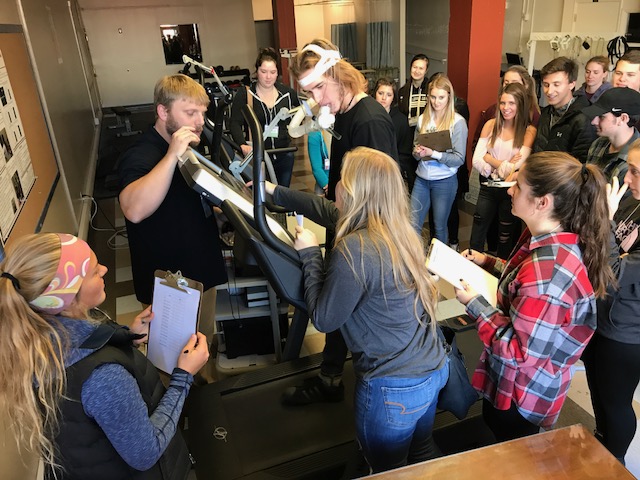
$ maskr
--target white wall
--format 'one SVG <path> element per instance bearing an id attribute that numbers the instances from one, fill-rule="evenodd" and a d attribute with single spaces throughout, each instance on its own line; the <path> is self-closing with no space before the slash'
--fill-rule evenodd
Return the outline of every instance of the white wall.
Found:
<path id="1" fill-rule="evenodd" d="M 401 0 L 355 0 L 341 3 L 331 3 L 317 2 L 313 5 L 311 1 L 297 2 L 295 6 L 296 30 L 298 48 L 300 49 L 307 43 L 315 38 L 322 38 L 331 39 L 331 24 L 356 23 L 358 42 L 358 58 L 353 60 L 362 62 L 366 61 L 366 23 L 371 22 L 391 21 L 393 26 L 392 31 L 393 38 L 392 45 L 393 55 L 395 59 L 394 66 L 399 66 L 399 56 L 400 34 L 399 21 Z"/>
<path id="2" fill-rule="evenodd" d="M 430 59 L 428 75 L 438 72 L 446 72 L 446 60 L 448 56 L 449 0 L 430 0 L 426 2 L 422 0 L 406 0 L 407 15 L 406 36 L 406 61 L 407 69 L 410 68 L 410 60 L 415 54 L 422 53 L 427 55 Z"/>
<path id="3" fill-rule="evenodd" d="M 254 21 L 273 20 L 273 9 L 272 5 L 271 0 L 252 0 L 253 17 Z"/>
<path id="4" fill-rule="evenodd" d="M 38 0 L 22 0 L 21 2 L 39 76 L 45 97 L 43 102 L 51 120 L 51 131 L 53 143 L 59 154 L 59 165 L 63 177 L 56 188 L 54 202 L 59 208 L 50 208 L 42 230 L 77 233 L 78 223 L 82 208 L 81 193 L 87 193 L 86 187 L 93 189 L 92 146 L 97 134 L 75 34 L 66 0 L 48 0 L 46 4 Z"/>
<path id="5" fill-rule="evenodd" d="M 11 24 L 15 25 L 20 24 L 18 12 L 16 2 L 15 0 L 0 0 L 0 24 Z"/>
<path id="6" fill-rule="evenodd" d="M 508 0 L 507 5 L 503 43 L 503 52 L 516 52 L 522 54 L 526 64 L 529 56 L 527 45 L 531 31 L 541 32 L 582 31 L 586 29 L 596 34 L 601 31 L 606 32 L 618 31 L 625 33 L 629 13 L 640 12 L 640 0 L 601 0 L 595 3 L 590 0 L 566 0 L 562 2 L 557 0 Z M 539 42 L 537 46 L 534 67 L 539 68 L 555 57 L 548 42 Z M 578 58 L 579 63 L 583 64 L 585 60 L 599 52 L 591 50 L 582 50 Z M 605 46 L 609 39 L 605 38 Z"/>
<path id="7" fill-rule="evenodd" d="M 524 4 L 524 0 L 507 0 L 506 4 L 504 25 L 502 50 L 503 54 L 502 62 L 507 62 L 503 52 L 516 53 L 522 54 L 520 43 L 521 37 L 521 29 L 529 22 L 529 17 L 525 15 L 526 11 L 523 11 Z"/>
<path id="8" fill-rule="evenodd" d="M 182 0 L 138 0 L 131 6 L 132 0 L 79 0 L 89 39 L 89 44 L 95 67 L 103 105 L 109 106 L 151 103 L 153 98 L 153 86 L 161 76 L 177 72 L 182 66 L 165 64 L 159 26 L 163 24 L 198 24 L 202 46 L 203 62 L 207 65 L 240 66 L 248 69 L 255 59 L 257 49 L 251 0 L 216 0 L 215 4 L 207 0 L 196 0 L 185 6 Z"/>
<path id="9" fill-rule="evenodd" d="M 326 38 L 330 39 L 330 29 L 328 33 L 325 28 L 324 6 L 320 5 L 307 5 L 297 6 L 297 4 L 294 8 L 296 27 L 296 32 L 297 48 L 300 50 L 306 44 L 316 38 Z"/>

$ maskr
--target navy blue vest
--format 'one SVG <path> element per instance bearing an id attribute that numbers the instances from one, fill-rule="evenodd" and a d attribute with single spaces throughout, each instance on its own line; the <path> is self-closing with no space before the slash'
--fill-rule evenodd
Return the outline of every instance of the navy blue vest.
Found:
<path id="1" fill-rule="evenodd" d="M 85 414 L 81 401 L 82 386 L 94 370 L 104 364 L 115 363 L 123 366 L 135 378 L 150 414 L 155 410 L 165 391 L 156 369 L 145 356 L 132 346 L 132 333 L 113 322 L 107 322 L 99 327 L 83 344 L 81 348 L 99 348 L 95 352 L 66 369 L 67 381 L 66 395 L 60 402 L 61 415 L 58 433 L 54 441 L 57 451 L 56 460 L 63 468 L 62 474 L 58 473 L 58 479 L 73 480 L 91 479 L 96 480 L 143 479 L 184 480 L 188 475 L 191 465 L 187 448 L 180 432 L 176 433 L 158 462 L 150 469 L 144 472 L 136 470 L 129 466 L 116 451 L 98 424 Z M 54 479 L 50 469 L 47 473 L 47 479 Z"/>

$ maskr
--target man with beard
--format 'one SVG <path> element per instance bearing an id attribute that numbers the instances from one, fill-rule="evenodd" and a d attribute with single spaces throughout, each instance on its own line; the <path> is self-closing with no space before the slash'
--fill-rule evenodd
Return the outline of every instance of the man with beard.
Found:
<path id="1" fill-rule="evenodd" d="M 203 283 L 204 289 L 199 328 L 211 343 L 214 334 L 215 314 L 215 286 L 227 281 L 225 266 L 221 253 L 217 226 L 210 206 L 203 204 L 200 195 L 187 185 L 177 167 L 178 158 L 188 147 L 199 143 L 209 99 L 203 87 L 186 75 L 176 74 L 161 78 L 155 86 L 154 94 L 155 122 L 121 158 L 119 170 L 120 188 L 119 202 L 125 217 L 131 257 L 134 286 L 137 299 L 144 305 L 151 304 L 155 269 L 181 271 L 184 276 Z"/>

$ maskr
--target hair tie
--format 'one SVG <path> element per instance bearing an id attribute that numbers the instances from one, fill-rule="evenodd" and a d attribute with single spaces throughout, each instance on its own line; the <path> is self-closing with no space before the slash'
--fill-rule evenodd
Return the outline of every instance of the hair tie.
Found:
<path id="1" fill-rule="evenodd" d="M 585 163 L 582 165 L 581 174 L 583 182 L 585 184 L 588 179 L 588 177 L 589 171 Z"/>
<path id="2" fill-rule="evenodd" d="M 11 274 L 6 272 L 3 272 L 0 276 L 9 279 L 12 283 L 14 287 L 16 290 L 20 290 L 20 284 L 18 279 Z"/>

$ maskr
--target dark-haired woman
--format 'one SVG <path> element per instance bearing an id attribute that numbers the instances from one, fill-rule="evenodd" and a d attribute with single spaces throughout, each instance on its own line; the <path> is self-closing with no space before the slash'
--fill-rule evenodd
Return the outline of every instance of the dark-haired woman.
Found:
<path id="1" fill-rule="evenodd" d="M 527 95 L 525 88 L 516 82 L 503 87 L 498 97 L 499 109 L 495 118 L 488 121 L 484 126 L 473 156 L 473 165 L 480 175 L 481 184 L 473 221 L 470 243 L 470 248 L 483 252 L 488 231 L 494 219 L 498 218 L 498 234 L 497 257 L 507 259 L 521 234 L 521 221 L 511 213 L 511 200 L 505 187 L 490 186 L 491 181 L 506 180 L 512 172 L 523 164 L 531 152 L 536 130 L 529 122 Z"/>
<path id="2" fill-rule="evenodd" d="M 242 106 L 248 104 L 252 107 L 263 130 L 271 123 L 282 108 L 292 109 L 300 104 L 296 91 L 278 82 L 279 68 L 279 57 L 276 51 L 271 48 L 261 49 L 255 63 L 257 79 L 251 86 L 237 91 L 233 101 L 229 126 L 233 139 L 241 148 L 244 156 L 253 150 L 243 132 L 244 119 L 242 115 Z M 270 156 L 279 185 L 290 186 L 294 160 L 293 152 L 272 154 Z M 283 148 L 290 146 L 290 138 L 287 131 L 289 120 L 285 119 L 280 121 L 264 140 L 266 149 Z"/>
<path id="3" fill-rule="evenodd" d="M 640 288 L 640 243 L 638 234 L 640 227 L 640 140 L 636 140 L 630 147 L 627 160 L 629 168 L 624 178 L 624 184 L 618 188 L 618 180 L 614 176 L 612 186 L 608 188 L 609 216 L 611 220 L 610 263 L 617 278 L 617 285 L 610 285 L 605 298 L 598 302 L 598 328 L 582 357 L 586 368 L 586 374 L 596 421 L 596 436 L 611 453 L 622 463 L 636 432 L 637 421 L 633 405 L 635 392 L 640 380 Z M 628 188 L 631 194 L 624 196 Z"/>
<path id="4" fill-rule="evenodd" d="M 412 156 L 413 140 L 413 134 L 409 126 L 406 116 L 400 112 L 397 102 L 396 87 L 394 81 L 386 77 L 381 77 L 377 81 L 372 94 L 376 101 L 382 105 L 389 114 L 394 126 L 396 137 L 401 172 L 410 194 L 415 180 L 415 161 Z"/>
<path id="5" fill-rule="evenodd" d="M 596 298 L 604 296 L 608 284 L 614 280 L 608 261 L 609 220 L 604 177 L 596 166 L 582 164 L 570 155 L 560 152 L 542 152 L 530 156 L 518 174 L 516 184 L 509 189 L 512 200 L 512 213 L 523 220 L 527 227 L 508 262 L 475 251 L 465 252 L 465 257 L 500 277 L 495 307 L 463 281 L 463 289 L 456 290 L 457 299 L 466 306 L 467 313 L 474 319 L 484 350 L 472 381 L 474 387 L 484 396 L 483 417 L 499 442 L 537 433 L 540 428 L 549 429 L 555 424 L 565 401 L 572 377 L 571 367 L 580 357 L 596 328 Z"/>

